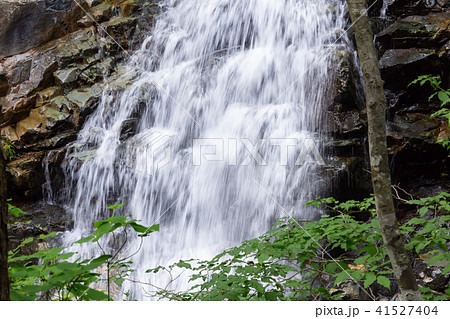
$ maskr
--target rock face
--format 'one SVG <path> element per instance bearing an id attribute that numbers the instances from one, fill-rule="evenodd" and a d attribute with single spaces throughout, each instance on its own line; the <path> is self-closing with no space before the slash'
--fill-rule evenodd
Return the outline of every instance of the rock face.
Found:
<path id="1" fill-rule="evenodd" d="M 431 196 L 450 189 L 450 177 L 445 173 L 450 167 L 449 153 L 441 146 L 436 144 L 437 140 L 450 136 L 450 130 L 445 119 L 429 117 L 440 108 L 438 99 L 429 101 L 428 98 L 433 92 L 429 86 L 407 86 L 419 76 L 429 74 L 441 76 L 443 88 L 449 88 L 450 76 L 450 1 L 406 0 L 389 0 L 385 17 L 380 18 L 380 7 L 371 12 L 374 32 L 376 36 L 376 45 L 380 59 L 380 67 L 385 85 L 387 101 L 387 136 L 391 163 L 393 184 L 405 189 L 415 197 Z M 367 160 L 368 145 L 365 139 L 367 128 L 364 111 L 365 100 L 360 96 L 348 93 L 358 89 L 358 68 L 347 67 L 347 73 L 341 74 L 340 79 L 344 85 L 338 83 L 337 96 L 328 113 L 326 127 L 332 138 L 326 145 L 326 149 L 344 163 L 354 163 L 355 159 L 365 164 L 346 169 L 331 187 L 330 194 L 343 199 L 366 196 L 370 194 L 370 176 L 364 173 L 369 167 Z M 354 63 L 350 57 L 348 64 Z M 361 179 L 368 179 L 364 183 Z M 339 88 L 348 88 L 347 91 Z"/>
<path id="2" fill-rule="evenodd" d="M 41 189 L 44 182 L 44 168 L 55 175 L 61 174 L 60 166 L 68 144 L 76 139 L 77 133 L 87 116 L 95 110 L 105 86 L 104 77 L 108 75 L 110 84 L 123 88 L 136 75 L 123 72 L 124 50 L 134 49 L 143 41 L 152 24 L 152 15 L 159 12 L 159 6 L 150 0 L 77 0 L 78 5 L 72 0 L 0 0 L 0 13 L 5 22 L 0 26 L 0 124 L 2 137 L 17 148 L 17 156 L 8 165 L 12 196 L 32 199 L 41 196 Z M 425 74 L 441 75 L 444 87 L 448 87 L 450 80 L 450 1 L 434 0 L 388 0 L 385 15 L 381 17 L 382 1 L 377 1 L 370 12 L 372 19 L 388 103 L 388 141 L 392 164 L 394 182 L 417 196 L 431 195 L 437 191 L 450 188 L 449 176 L 441 173 L 450 167 L 447 152 L 435 141 L 450 135 L 450 131 L 444 120 L 429 116 L 440 108 L 437 101 L 427 101 L 432 92 L 431 88 L 407 85 L 418 76 Z M 328 194 L 343 199 L 367 196 L 371 191 L 370 176 L 367 172 L 367 128 L 362 83 L 355 56 L 345 47 L 337 52 L 336 67 L 339 71 L 334 99 L 324 114 L 323 131 L 325 137 L 324 150 L 335 157 L 324 171 L 324 179 L 331 182 Z M 133 134 L 134 119 L 123 124 L 123 138 Z"/>
<path id="3" fill-rule="evenodd" d="M 104 77 L 109 76 L 109 81 L 119 86 L 128 84 L 134 74 L 124 73 L 123 61 L 127 56 L 127 51 L 137 48 L 144 39 L 152 24 L 152 15 L 158 13 L 160 7 L 154 2 L 143 0 L 111 0 L 107 1 L 61 0 L 22 0 L 8 1 L 0 0 L 0 15 L 7 20 L 0 27 L 0 124 L 2 138 L 15 146 L 18 155 L 7 165 L 10 176 L 10 189 L 12 197 L 33 199 L 41 196 L 44 181 L 43 162 L 57 170 L 60 163 L 51 161 L 56 159 L 48 154 L 56 152 L 62 155 L 68 143 L 76 139 L 77 133 L 87 116 L 95 110 L 106 84 Z"/>
<path id="4" fill-rule="evenodd" d="M 71 32 L 78 28 L 77 21 L 84 13 L 81 7 L 72 0 L 0 0 L 0 15 L 2 18 L 2 23 L 0 26 L 0 59 L 9 56 L 21 53 L 61 36 Z M 84 1 L 80 0 L 80 5 L 85 5 Z"/>

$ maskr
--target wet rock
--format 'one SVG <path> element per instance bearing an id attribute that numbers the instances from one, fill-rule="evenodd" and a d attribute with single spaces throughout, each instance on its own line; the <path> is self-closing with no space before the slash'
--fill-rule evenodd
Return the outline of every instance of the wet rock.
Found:
<path id="1" fill-rule="evenodd" d="M 431 13 L 426 16 L 409 16 L 398 21 L 390 26 L 384 31 L 377 35 L 377 41 L 382 47 L 387 48 L 401 49 L 414 47 L 419 48 L 430 48 L 443 45 L 448 39 L 450 35 L 450 12 L 438 12 L 436 13 Z"/>
<path id="2" fill-rule="evenodd" d="M 43 152 L 39 152 L 35 153 L 28 153 L 26 157 L 20 158 L 11 162 L 7 164 L 6 170 L 8 174 L 8 184 L 11 188 L 12 191 L 17 190 L 21 191 L 28 190 L 35 190 L 37 187 L 40 191 L 40 187 L 42 184 L 44 179 L 42 169 L 42 161 L 44 154 Z"/>
<path id="3" fill-rule="evenodd" d="M 379 61 L 380 68 L 385 84 L 385 89 L 400 90 L 407 88 L 408 84 L 415 79 L 418 75 L 434 73 L 435 74 L 440 72 L 441 68 L 435 51 L 427 49 L 412 48 L 410 49 L 395 49 L 387 50 Z"/>
<path id="4" fill-rule="evenodd" d="M 415 138 L 426 138 L 428 133 L 440 126 L 440 121 L 436 119 L 430 119 L 427 115 L 419 113 L 409 113 L 404 115 L 395 115 L 392 121 L 388 121 L 388 132 L 395 133 L 401 133 L 404 137 Z"/>
<path id="5" fill-rule="evenodd" d="M 59 232 L 73 228 L 73 222 L 72 215 L 64 210 L 61 206 L 48 204 L 41 202 L 37 202 L 37 203 L 25 205 L 17 205 L 27 214 L 22 214 L 18 217 L 11 216 L 9 221 L 10 247 L 12 249 L 16 247 L 25 239 L 29 237 L 37 237 L 42 234 L 46 235 L 54 231 Z M 25 253 L 32 253 L 37 251 L 38 247 L 29 247 L 30 251 L 25 250 Z"/>
<path id="6" fill-rule="evenodd" d="M 92 8 L 90 12 L 95 21 L 99 23 L 102 22 L 106 21 L 111 18 L 113 10 L 113 5 L 108 1 L 104 1 L 93 7 Z"/>
<path id="7" fill-rule="evenodd" d="M 70 155 L 70 157 L 75 158 L 82 162 L 88 161 L 94 159 L 96 155 L 97 149 L 92 149 L 94 150 L 87 150 L 79 152 L 76 152 Z"/>
<path id="8" fill-rule="evenodd" d="M 358 135 L 360 135 L 363 128 L 363 123 L 359 111 L 336 111 L 334 112 L 325 112 L 323 118 L 325 122 L 323 127 L 326 132 L 330 133 L 334 136 L 338 136 L 339 137 L 343 136 L 348 137 Z"/>
<path id="9" fill-rule="evenodd" d="M 55 72 L 55 76 L 60 85 L 64 85 L 69 84 L 77 80 L 79 73 L 80 75 L 80 71 L 78 68 L 74 67 L 74 68 L 59 70 Z"/>
<path id="10" fill-rule="evenodd" d="M 9 69 L 7 76 L 10 84 L 12 86 L 22 83 L 28 80 L 30 75 L 31 70 L 32 60 L 30 54 L 26 53 L 26 54 L 17 55 L 12 59 L 7 60 L 5 64 L 5 69 Z"/>
<path id="11" fill-rule="evenodd" d="M 367 154 L 367 150 L 364 149 L 353 156 L 333 157 L 326 161 L 326 166 L 322 167 L 321 174 L 327 182 L 326 192 L 321 197 L 329 197 L 331 196 L 341 201 L 353 199 L 354 200 L 360 200 L 367 197 L 372 192 L 372 188 L 369 163 L 362 154 Z M 361 146 L 365 146 L 363 142 Z"/>
<path id="12" fill-rule="evenodd" d="M 56 149 L 57 148 L 62 147 L 76 140 L 77 135 L 77 131 L 68 131 L 63 133 L 62 133 L 50 138 L 45 139 L 37 142 L 33 144 L 26 145 L 22 147 L 17 147 L 17 149 L 36 151 Z"/>
<path id="13" fill-rule="evenodd" d="M 364 153 L 365 144 L 363 139 L 361 138 L 340 139 L 336 138 L 332 138 L 328 141 L 324 142 L 323 146 L 326 154 L 332 154 L 339 157 L 352 156 L 356 156 Z"/>
<path id="14" fill-rule="evenodd" d="M 131 84 L 132 86 L 133 81 L 137 76 L 137 72 L 133 70 L 129 70 L 126 66 L 122 65 L 121 65 L 119 66 L 118 67 L 117 72 L 111 76 L 108 80 L 108 84 L 115 90 L 119 91 L 128 88 Z"/>
<path id="15" fill-rule="evenodd" d="M 77 78 L 79 83 L 83 85 L 92 85 L 97 82 L 101 81 L 110 73 L 115 70 L 116 64 L 116 60 L 112 58 L 107 58 L 101 61 L 100 60 L 95 60 L 86 66 L 80 66 L 81 70 Z M 74 88 L 74 86 L 71 87 Z"/>
<path id="16" fill-rule="evenodd" d="M 420 286 L 427 287 L 435 291 L 443 293 L 449 287 L 450 279 L 450 274 L 444 275 L 442 273 L 442 269 L 450 264 L 448 261 L 442 261 L 440 265 L 430 266 L 427 265 L 425 260 L 420 259 L 416 259 L 414 263 L 413 269 L 417 279 Z"/>
<path id="17" fill-rule="evenodd" d="M 416 62 L 421 61 L 421 62 L 432 55 L 436 52 L 429 50 L 424 50 L 413 48 L 415 49 L 407 49 L 403 50 L 393 49 L 386 52 L 383 56 L 380 61 L 380 65 L 381 69 L 385 69 L 401 65 L 405 65 L 412 64 Z"/>
<path id="18" fill-rule="evenodd" d="M 123 49 L 137 48 L 145 37 L 152 24 L 152 16 L 160 11 L 158 3 L 145 0 L 114 0 L 110 1 L 84 0 L 79 1 L 89 13 L 82 12 L 76 13 L 73 0 L 16 0 L 10 1 L 0 0 L 0 12 L 13 7 L 12 16 L 6 19 L 14 19 L 16 33 L 20 33 L 21 44 L 7 47 L 15 52 L 2 56 L 5 27 L 0 27 L 0 103 L 2 110 L 0 117 L 2 137 L 13 143 L 17 149 L 19 158 L 28 158 L 29 152 L 44 151 L 46 155 L 64 148 L 76 138 L 77 133 L 88 115 L 94 111 L 106 86 L 113 96 L 131 85 L 137 74 L 125 68 L 120 62 L 127 56 Z M 131 122 L 124 125 L 124 135 L 132 134 L 133 126 Z M 21 21 L 20 12 L 28 12 L 31 22 Z M 27 190 L 21 189 L 22 196 L 28 191 L 36 195 L 36 188 Z M 92 15 L 102 24 L 101 28 L 91 20 Z M 15 35 L 6 39 L 7 42 L 16 39 Z M 51 170 L 57 172 L 56 163 Z M 33 11 L 40 9 L 40 16 Z M 29 8 L 32 4 L 36 6 L 33 10 Z M 37 26 L 31 31 L 31 25 Z M 107 36 L 104 30 L 114 38 Z M 45 26 L 46 30 L 38 31 Z M 60 29 L 55 31 L 55 25 Z M 48 10 L 55 10 L 51 14 Z"/>
<path id="19" fill-rule="evenodd" d="M 412 155 L 415 161 L 424 161 L 429 163 L 433 161 L 445 159 L 447 156 L 444 148 L 435 143 L 440 137 L 447 136 L 447 126 L 437 119 L 430 119 L 428 115 L 420 113 L 409 113 L 402 115 L 398 114 L 392 119 L 388 120 L 387 124 L 388 150 L 391 155 L 395 154 L 397 162 L 410 160 Z"/>
<path id="20" fill-rule="evenodd" d="M 19 140 L 23 141 L 25 143 L 30 142 L 34 142 L 38 139 L 47 137 L 48 133 L 46 132 L 41 119 L 40 110 L 38 109 L 34 109 L 27 118 L 21 121 L 16 124 L 16 134 Z"/>
<path id="21" fill-rule="evenodd" d="M 101 3 L 103 1 L 101 0 L 85 0 L 87 4 L 91 7 L 95 6 Z"/>
<path id="22" fill-rule="evenodd" d="M 442 10 L 442 8 L 448 7 L 448 3 L 443 3 L 439 0 L 438 1 L 434 0 L 417 0 L 413 1 L 409 0 L 388 0 L 389 2 L 387 13 L 390 16 L 395 16 L 418 15 L 425 15 L 436 10 Z"/>
<path id="23" fill-rule="evenodd" d="M 70 113 L 62 112 L 58 109 L 50 106 L 43 106 L 32 110 L 27 118 L 17 123 L 16 128 L 16 133 L 19 140 L 24 143 L 33 143 L 40 139 L 49 137 L 53 132 L 57 132 L 57 130 L 62 130 L 75 127 Z"/>
<path id="24" fill-rule="evenodd" d="M 74 124 L 67 121 L 67 120 L 70 116 L 71 115 L 67 113 L 51 107 L 42 107 L 40 113 L 45 119 L 43 121 L 45 124 L 45 129 L 47 130 L 54 131 L 64 125 L 68 123 L 70 124 Z"/>
<path id="25" fill-rule="evenodd" d="M 14 127 L 10 126 L 6 126 L 1 128 L 1 136 L 6 139 L 9 143 L 11 143 L 15 144 L 19 139 L 17 135 Z"/>
<path id="26" fill-rule="evenodd" d="M 11 123 L 15 121 L 19 120 L 24 117 L 33 106 L 35 102 L 35 95 L 27 96 L 19 91 L 20 92 L 15 93 L 11 93 L 4 97 L 0 98 L 0 103 L 2 110 L 0 117 L 0 121 L 3 125 Z"/>
<path id="27" fill-rule="evenodd" d="M 8 79 L 7 81 L 6 73 L 3 69 L 1 72 L 0 70 L 0 97 L 1 97 L 5 96 L 9 88 Z"/>
<path id="28" fill-rule="evenodd" d="M 333 81 L 336 83 L 332 107 L 333 111 L 337 111 L 339 112 L 359 109 L 359 106 L 363 104 L 362 97 L 358 92 L 360 91 L 360 80 L 358 68 L 356 64 L 355 57 L 348 49 L 342 49 L 337 52 L 336 56 L 335 69 L 337 70 L 336 79 Z"/>
<path id="29" fill-rule="evenodd" d="M 0 0 L 0 15 L 3 20 L 0 26 L 0 59 L 4 57 L 9 56 L 23 52 L 68 33 L 72 32 L 77 28 L 76 21 L 83 15 L 83 11 L 77 4 L 70 0 Z"/>
<path id="30" fill-rule="evenodd" d="M 103 87 L 99 85 L 93 85 L 93 86 L 76 90 L 70 92 L 66 95 L 66 99 L 70 102 L 69 107 L 73 107 L 76 108 L 79 115 L 79 120 L 77 120 L 77 126 L 81 126 L 87 116 L 92 113 L 96 106 L 101 96 L 103 91 Z"/>
<path id="31" fill-rule="evenodd" d="M 138 122 L 138 119 L 134 118 L 133 119 L 129 119 L 124 121 L 121 125 L 120 136 L 120 140 L 123 141 L 135 135 Z"/>
<path id="32" fill-rule="evenodd" d="M 45 89 L 36 93 L 36 107 L 39 107 L 50 103 L 51 99 L 52 99 L 60 94 L 61 94 L 62 91 L 60 87 L 49 87 Z"/>
<path id="33" fill-rule="evenodd" d="M 353 280 L 346 280 L 338 284 L 337 288 L 333 288 L 328 291 L 333 295 L 335 294 L 339 294 L 343 295 L 343 296 L 342 300 L 349 301 L 353 300 L 354 301 L 367 301 L 371 300 L 370 296 L 368 296 L 366 292 L 362 289 L 362 285 L 358 283 Z"/>

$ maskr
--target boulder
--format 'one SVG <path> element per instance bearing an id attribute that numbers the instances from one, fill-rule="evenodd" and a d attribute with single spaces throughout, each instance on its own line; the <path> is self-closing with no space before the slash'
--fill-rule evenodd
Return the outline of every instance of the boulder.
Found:
<path id="1" fill-rule="evenodd" d="M 0 15 L 3 20 L 0 26 L 0 59 L 5 57 L 24 52 L 65 34 L 72 32 L 77 29 L 77 25 L 76 21 L 84 14 L 82 8 L 72 0 L 0 0 Z M 84 4 L 84 0 L 79 0 L 78 3 Z"/>

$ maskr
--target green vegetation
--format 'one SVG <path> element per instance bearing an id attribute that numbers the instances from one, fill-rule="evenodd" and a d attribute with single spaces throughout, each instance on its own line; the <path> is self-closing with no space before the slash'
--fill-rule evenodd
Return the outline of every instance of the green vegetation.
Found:
<path id="1" fill-rule="evenodd" d="M 274 223 L 274 228 L 262 236 L 245 242 L 240 246 L 229 249 L 207 261 L 186 260 L 167 267 L 158 267 L 147 272 L 172 271 L 176 268 L 185 268 L 193 272 L 190 278 L 194 285 L 188 292 L 160 291 L 156 295 L 163 299 L 182 300 L 334 300 L 343 298 L 343 292 L 339 284 L 350 279 L 364 287 L 370 298 L 377 299 L 371 289 L 375 284 L 389 290 L 393 288 L 391 281 L 393 274 L 375 214 L 373 200 L 339 202 L 332 198 L 318 198 L 308 203 L 317 207 L 326 207 L 336 216 L 324 215 L 317 221 L 305 222 L 283 218 Z M 402 234 L 409 240 L 406 247 L 414 258 L 425 260 L 428 265 L 446 265 L 442 270 L 443 275 L 450 272 L 450 254 L 446 244 L 450 239 L 449 226 L 450 214 L 450 194 L 442 193 L 438 196 L 407 202 L 418 206 L 417 215 L 401 227 Z M 425 300 L 441 300 L 449 298 L 450 288 L 443 293 L 434 291 L 426 287 L 420 287 Z M 352 215 L 367 211 L 373 217 L 367 222 L 355 220 Z"/>
<path id="2" fill-rule="evenodd" d="M 439 76 L 425 75 L 420 76 L 408 85 L 409 86 L 419 83 L 422 86 L 427 83 L 430 85 L 435 92 L 429 97 L 429 101 L 430 101 L 437 96 L 441 103 L 442 108 L 438 111 L 432 114 L 431 117 L 441 117 L 447 119 L 450 127 L 450 109 L 444 106 L 450 103 L 450 90 L 445 90 L 441 88 L 441 80 Z M 448 150 L 450 150 L 450 138 L 442 138 L 436 142 L 444 147 Z"/>
<path id="3" fill-rule="evenodd" d="M 332 198 L 317 198 L 306 205 L 324 208 L 329 212 L 316 221 L 310 221 L 281 218 L 274 224 L 272 229 L 260 237 L 246 241 L 239 246 L 228 249 L 208 261 L 191 260 L 181 261 L 167 267 L 161 266 L 147 271 L 148 273 L 171 272 L 177 268 L 189 271 L 192 287 L 186 292 L 159 290 L 155 296 L 160 299 L 181 300 L 339 300 L 345 297 L 343 284 L 355 281 L 368 293 L 367 298 L 378 299 L 372 291 L 379 289 L 392 290 L 393 271 L 383 242 L 375 212 L 373 198 L 360 201 L 339 202 Z M 110 286 L 119 287 L 133 269 L 128 257 L 118 257 L 127 241 L 126 234 L 131 230 L 142 238 L 160 229 L 158 224 L 148 228 L 139 224 L 129 216 L 114 216 L 115 210 L 123 205 L 108 206 L 112 211 L 112 216 L 94 224 L 95 230 L 91 235 L 77 241 L 72 245 L 82 245 L 88 242 L 97 242 L 106 236 L 115 243 L 116 251 L 106 252 L 99 257 L 67 261 L 76 254 L 64 251 L 66 247 L 43 249 L 30 255 L 20 255 L 22 248 L 33 242 L 42 243 L 56 233 L 24 240 L 9 256 L 12 300 L 111 300 Z M 450 239 L 449 223 L 450 219 L 450 194 L 442 193 L 437 196 L 408 201 L 407 204 L 417 206 L 417 215 L 401 226 L 402 233 L 407 240 L 406 247 L 413 258 L 421 260 L 430 266 L 440 267 L 443 275 L 450 273 L 450 253 L 447 244 Z M 423 286 L 420 290 L 426 300 L 444 300 L 450 298 L 450 288 L 442 293 Z M 103 273 L 107 273 L 107 291 L 100 291 L 95 288 Z M 353 216 L 365 213 L 372 217 L 367 221 L 358 221 Z M 24 212 L 9 204 L 10 213 L 17 215 Z"/>
<path id="4" fill-rule="evenodd" d="M 16 150 L 15 146 L 4 139 L 2 139 L 2 144 L 3 152 L 7 161 L 11 161 L 16 155 Z"/>
<path id="5" fill-rule="evenodd" d="M 119 255 L 127 242 L 128 234 L 132 231 L 142 239 L 152 233 L 159 230 L 159 224 L 148 227 L 143 226 L 129 216 L 114 216 L 115 210 L 124 204 L 107 207 L 112 210 L 112 217 L 94 223 L 95 230 L 93 234 L 77 241 L 70 246 L 80 245 L 90 242 L 96 242 L 104 253 L 99 257 L 83 259 L 79 258 L 72 261 L 68 261 L 70 257 L 76 256 L 76 252 L 65 252 L 67 247 L 58 247 L 41 249 L 37 252 L 30 255 L 21 254 L 22 249 L 33 242 L 38 243 L 41 247 L 45 247 L 45 240 L 56 235 L 55 231 L 48 235 L 42 235 L 37 238 L 29 238 L 23 241 L 19 246 L 9 253 L 9 273 L 11 284 L 11 300 L 111 300 L 110 288 L 112 284 L 120 286 L 131 271 L 129 257 L 120 257 Z M 106 252 L 99 242 L 100 239 L 105 239 L 119 248 Z M 102 274 L 106 274 L 107 291 L 101 291 L 94 288 L 101 279 Z M 23 211 L 9 204 L 9 212 L 17 217 Z"/>

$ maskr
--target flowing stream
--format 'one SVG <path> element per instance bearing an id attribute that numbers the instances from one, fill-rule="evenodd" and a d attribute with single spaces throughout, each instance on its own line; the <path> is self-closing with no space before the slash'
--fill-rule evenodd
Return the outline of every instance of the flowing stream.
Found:
<path id="1" fill-rule="evenodd" d="M 157 19 L 152 34 L 128 61 L 127 72 L 138 75 L 125 91 L 112 88 L 104 93 L 100 105 L 88 119 L 73 148 L 67 167 L 70 208 L 74 213 L 74 230 L 64 236 L 67 243 L 91 232 L 93 222 L 109 216 L 105 206 L 125 202 L 127 204 L 116 213 L 131 214 L 145 225 L 160 224 L 160 230 L 144 240 L 138 253 L 132 257 L 136 269 L 131 278 L 164 287 L 169 279 L 164 276 L 148 276 L 145 269 L 190 258 L 208 258 L 224 249 L 264 233 L 277 218 L 290 216 L 307 217 L 315 213 L 304 208 L 304 203 L 319 192 L 317 171 L 321 164 L 320 124 L 323 110 L 330 103 L 336 71 L 336 51 L 343 41 L 339 39 L 346 23 L 343 0 L 168 0 L 163 2 L 165 10 Z M 130 291 L 130 299 L 146 299 L 148 286 L 125 281 L 123 291 Z M 140 240 L 130 239 L 122 255 L 130 255 L 140 247 Z M 186 277 L 181 277 L 170 284 L 169 289 L 187 289 Z M 97 245 L 87 246 L 79 253 L 88 255 L 99 252 Z M 134 132 L 126 135 L 123 128 L 127 126 L 134 128 Z"/>

